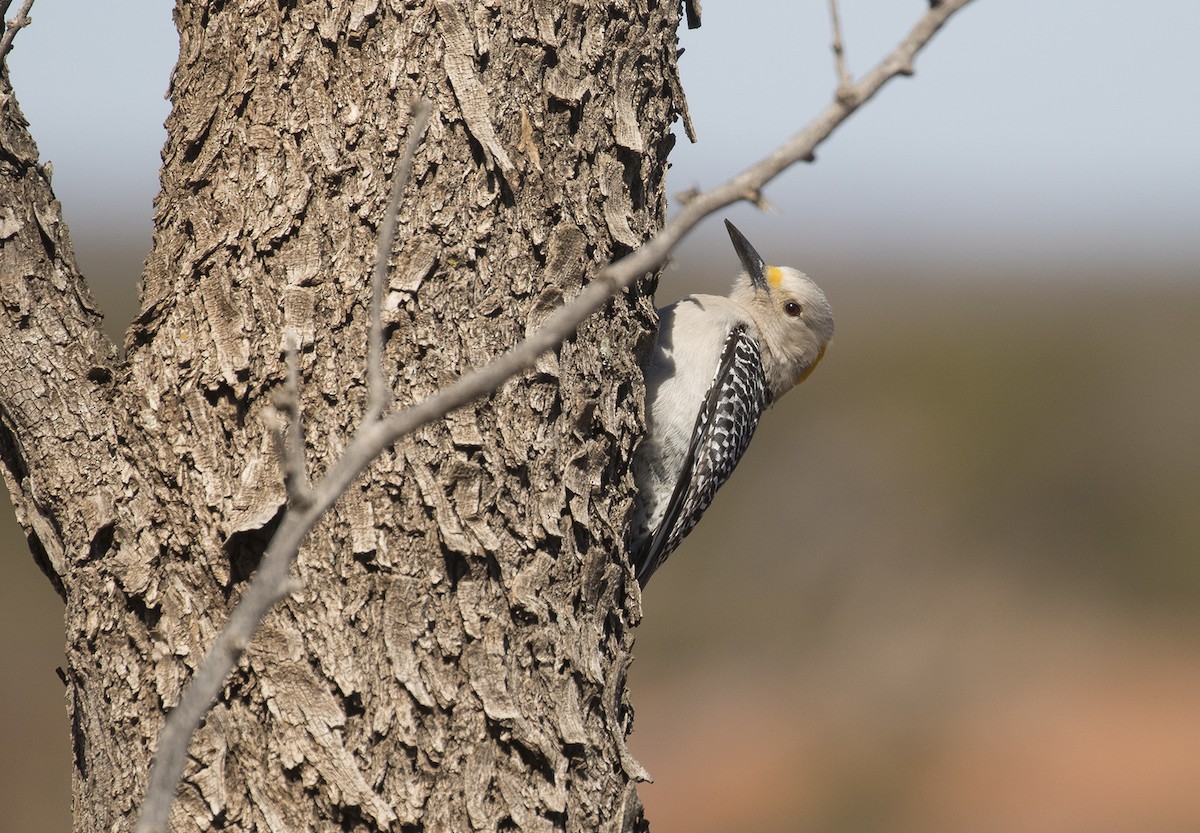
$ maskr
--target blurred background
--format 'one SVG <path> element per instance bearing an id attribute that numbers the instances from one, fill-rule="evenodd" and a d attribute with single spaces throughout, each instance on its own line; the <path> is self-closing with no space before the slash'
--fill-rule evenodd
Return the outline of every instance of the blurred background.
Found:
<path id="1" fill-rule="evenodd" d="M 637 714 L 632 749 L 656 779 L 640 791 L 655 831 L 774 833 L 1182 833 L 1200 830 L 1200 136 L 1200 5 L 1184 0 L 1143 5 L 1104 0 L 978 0 L 951 22 L 918 60 L 916 78 L 895 80 L 818 151 L 818 164 L 792 170 L 766 190 L 773 212 L 736 207 L 727 212 L 770 262 L 800 266 L 828 291 L 839 331 L 821 369 L 768 414 L 749 453 L 702 523 L 646 590 L 631 687 Z M 18 98 L 54 176 L 80 259 L 117 339 L 134 313 L 136 280 L 149 245 L 168 74 L 177 48 L 167 4 L 40 2 L 9 59 Z M 703 28 L 683 34 L 682 76 L 700 141 L 673 152 L 672 192 L 718 184 L 798 129 L 829 100 L 834 84 L 826 1 L 705 3 Z M 8 509 L 0 513 L 0 829 L 38 833 L 69 829 L 69 743 L 60 681 L 62 605 L 35 568 Z M 861 75 L 897 42 L 927 4 L 842 0 L 849 68 Z M 659 284 L 662 303 L 694 291 L 722 291 L 738 266 L 716 217 L 692 234 Z"/>

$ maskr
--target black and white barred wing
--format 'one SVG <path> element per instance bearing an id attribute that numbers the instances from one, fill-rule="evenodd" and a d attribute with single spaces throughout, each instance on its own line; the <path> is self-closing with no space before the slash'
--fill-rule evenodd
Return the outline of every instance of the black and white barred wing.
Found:
<path id="1" fill-rule="evenodd" d="M 642 586 L 695 526 L 712 501 L 717 490 L 726 482 L 749 445 L 762 413 L 770 403 L 770 395 L 762 366 L 759 343 L 746 332 L 745 326 L 739 325 L 731 330 L 726 340 L 716 374 L 697 417 L 690 445 L 679 480 L 675 486 L 662 521 L 636 562 L 637 578 Z"/>

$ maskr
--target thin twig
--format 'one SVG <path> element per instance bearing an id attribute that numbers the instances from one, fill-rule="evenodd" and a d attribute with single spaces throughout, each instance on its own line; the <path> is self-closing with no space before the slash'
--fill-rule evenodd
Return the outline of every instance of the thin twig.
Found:
<path id="1" fill-rule="evenodd" d="M 593 279 L 570 303 L 558 309 L 533 334 L 486 366 L 467 373 L 454 383 L 404 411 L 393 414 L 382 423 L 378 439 L 381 449 L 416 429 L 497 388 L 510 377 L 532 366 L 536 358 L 571 336 L 582 321 L 606 304 L 612 295 L 630 285 L 634 280 L 660 267 L 680 240 L 705 217 L 728 205 L 742 200 L 760 202 L 762 188 L 791 165 L 814 158 L 815 149 L 842 123 L 895 76 L 913 74 L 913 58 L 951 16 L 972 0 L 947 0 L 925 14 L 900 45 L 857 83 L 851 85 L 852 104 L 830 104 L 805 128 L 760 161 L 712 190 L 693 195 L 657 235 L 628 255 L 600 270 Z M 337 465 L 326 476 L 334 476 Z"/>
<path id="2" fill-rule="evenodd" d="M 382 304 L 389 268 L 389 262 L 397 228 L 400 203 L 410 175 L 416 150 L 423 138 L 432 108 L 428 101 L 421 100 L 413 103 L 406 147 L 394 177 L 389 202 L 379 236 L 372 285 L 367 365 L 368 403 L 365 419 L 371 421 L 378 420 L 391 402 L 391 389 L 383 373 L 383 345 Z"/>
<path id="3" fill-rule="evenodd" d="M 467 403 L 498 388 L 505 380 L 530 367 L 538 356 L 569 338 L 583 321 L 634 280 L 662 266 L 673 247 L 706 216 L 734 202 L 756 199 L 765 185 L 785 169 L 798 162 L 812 159 L 815 148 L 892 77 L 912 74 L 914 57 L 953 14 L 972 0 L 944 0 L 924 15 L 902 42 L 853 88 L 852 102 L 829 104 L 810 124 L 757 163 L 721 185 L 691 198 L 658 234 L 630 254 L 600 270 L 591 282 L 569 303 L 558 310 L 527 339 L 482 368 L 467 373 L 456 382 L 407 409 L 380 420 L 364 420 L 341 455 L 314 487 L 312 504 L 287 510 L 248 589 L 169 716 L 162 731 L 137 833 L 164 833 L 175 788 L 181 775 L 191 735 L 214 700 L 269 609 L 290 592 L 289 568 L 308 532 L 378 454 L 401 437 Z"/>
<path id="4" fill-rule="evenodd" d="M 286 427 L 279 431 L 278 441 L 280 457 L 283 463 L 285 484 L 290 505 L 299 508 L 312 503 L 312 489 L 307 476 L 301 418 L 301 399 L 298 355 L 299 347 L 294 334 L 288 333 L 285 349 L 286 382 L 283 391 L 276 400 L 276 406 L 287 415 Z"/>
<path id="5" fill-rule="evenodd" d="M 175 790 L 182 775 L 188 746 L 192 735 L 218 695 L 229 673 L 236 665 L 267 612 L 294 589 L 290 576 L 290 566 L 305 536 L 332 503 L 315 500 L 309 506 L 296 509 L 288 508 L 244 596 L 234 609 L 214 644 L 185 689 L 178 704 L 168 715 L 160 737 L 136 833 L 166 833 Z M 326 492 L 323 481 L 316 491 Z"/>
<path id="6" fill-rule="evenodd" d="M 835 68 L 838 80 L 836 95 L 839 101 L 848 102 L 853 86 L 853 78 L 848 69 L 845 57 L 838 4 L 838 0 L 829 0 L 832 31 L 832 49 L 835 59 Z"/>
<path id="7" fill-rule="evenodd" d="M 3 61 L 9 50 L 18 31 L 33 22 L 29 15 L 35 0 L 26 0 L 13 19 L 5 23 L 3 36 L 0 40 L 0 61 Z M 4 0 L 3 6 L 0 10 L 0 20 L 2 20 L 11 4 L 11 0 Z"/>
<path id="8" fill-rule="evenodd" d="M 288 500 L 284 516 L 247 590 L 163 727 L 137 829 L 138 833 L 166 831 L 175 789 L 183 772 L 187 747 L 191 738 L 269 609 L 293 590 L 289 569 L 306 534 L 346 488 L 332 489 L 328 475 L 313 489 L 307 478 L 300 413 L 298 346 L 292 333 L 287 335 L 285 348 L 286 380 L 274 403 L 288 421 L 277 433 L 276 440 L 283 467 Z M 426 129 L 431 108 L 427 101 L 415 102 L 406 148 L 396 173 L 377 248 L 377 259 L 372 281 L 372 303 L 368 351 L 368 403 L 362 427 L 377 425 L 390 400 L 390 391 L 382 372 L 382 297 L 398 220 L 398 207 L 410 174 L 415 153 Z"/>

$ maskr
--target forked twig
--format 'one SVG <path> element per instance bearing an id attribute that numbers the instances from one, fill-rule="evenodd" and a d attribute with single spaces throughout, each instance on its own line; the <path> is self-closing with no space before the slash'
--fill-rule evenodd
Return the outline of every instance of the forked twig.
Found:
<path id="1" fill-rule="evenodd" d="M 29 15 L 35 0 L 26 0 L 15 16 L 3 25 L 3 35 L 0 39 L 0 61 L 3 61 L 9 50 L 18 31 L 33 22 Z M 10 7 L 11 0 L 3 0 L 0 10 L 0 22 Z"/>
<path id="2" fill-rule="evenodd" d="M 163 725 L 136 833 L 166 833 L 170 809 L 183 770 L 189 741 L 269 609 L 296 589 L 289 571 L 305 536 L 353 480 L 333 480 L 327 475 L 313 487 L 307 482 L 300 414 L 298 346 L 293 335 L 288 333 L 285 346 L 286 382 L 275 398 L 275 405 L 287 422 L 276 430 L 276 436 L 288 497 L 284 515 L 246 591 Z M 417 148 L 428 122 L 431 105 L 423 101 L 415 103 L 406 149 L 397 169 L 381 230 L 372 284 L 371 319 L 368 336 L 368 402 L 364 421 L 338 464 L 355 448 L 361 448 L 363 429 L 377 424 L 389 398 L 382 370 L 382 295 L 397 224 L 396 216 Z M 354 471 L 355 476 L 370 461 L 370 457 Z"/>

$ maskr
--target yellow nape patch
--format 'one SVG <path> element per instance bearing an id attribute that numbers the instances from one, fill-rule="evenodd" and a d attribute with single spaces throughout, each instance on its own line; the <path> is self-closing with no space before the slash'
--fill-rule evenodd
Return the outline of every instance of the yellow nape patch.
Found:
<path id="1" fill-rule="evenodd" d="M 767 266 L 765 270 L 765 276 L 771 287 L 778 289 L 780 287 L 783 277 L 781 270 L 777 267 L 773 266 Z"/>

